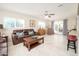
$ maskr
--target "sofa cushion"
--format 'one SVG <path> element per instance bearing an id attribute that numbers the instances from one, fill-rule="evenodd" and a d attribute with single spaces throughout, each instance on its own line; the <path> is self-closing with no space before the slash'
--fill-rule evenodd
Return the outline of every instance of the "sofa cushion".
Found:
<path id="1" fill-rule="evenodd" d="M 24 35 L 28 35 L 28 32 L 24 32 Z"/>

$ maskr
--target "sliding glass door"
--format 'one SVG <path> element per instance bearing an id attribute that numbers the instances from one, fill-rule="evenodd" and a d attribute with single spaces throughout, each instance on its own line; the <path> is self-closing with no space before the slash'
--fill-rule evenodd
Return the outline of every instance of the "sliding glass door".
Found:
<path id="1" fill-rule="evenodd" d="M 63 21 L 54 21 L 54 33 L 57 34 L 63 34 Z"/>

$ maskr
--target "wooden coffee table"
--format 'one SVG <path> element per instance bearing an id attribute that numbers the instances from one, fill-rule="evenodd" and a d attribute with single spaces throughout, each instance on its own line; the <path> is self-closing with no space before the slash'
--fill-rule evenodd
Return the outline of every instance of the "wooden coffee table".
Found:
<path id="1" fill-rule="evenodd" d="M 30 52 L 30 49 L 42 43 L 44 43 L 44 37 L 38 37 L 34 38 L 30 37 L 25 38 L 23 39 L 24 41 L 24 46 L 26 46 Z"/>

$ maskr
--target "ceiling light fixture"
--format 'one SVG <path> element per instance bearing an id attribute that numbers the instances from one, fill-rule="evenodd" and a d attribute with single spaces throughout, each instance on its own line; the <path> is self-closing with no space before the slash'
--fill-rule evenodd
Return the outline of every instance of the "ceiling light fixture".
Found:
<path id="1" fill-rule="evenodd" d="M 44 15 L 45 17 L 45 19 L 51 19 L 52 17 L 52 16 L 56 15 L 52 13 L 48 13 L 48 11 L 45 11 Z"/>

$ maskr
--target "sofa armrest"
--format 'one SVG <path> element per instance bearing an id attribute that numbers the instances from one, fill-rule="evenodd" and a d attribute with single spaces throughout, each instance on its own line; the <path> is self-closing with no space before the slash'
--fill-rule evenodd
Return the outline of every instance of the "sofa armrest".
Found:
<path id="1" fill-rule="evenodd" d="M 38 36 L 38 32 L 34 32 L 36 36 L 37 34 Z"/>
<path id="2" fill-rule="evenodd" d="M 12 34 L 12 39 L 18 39 L 18 36 L 16 34 Z"/>

